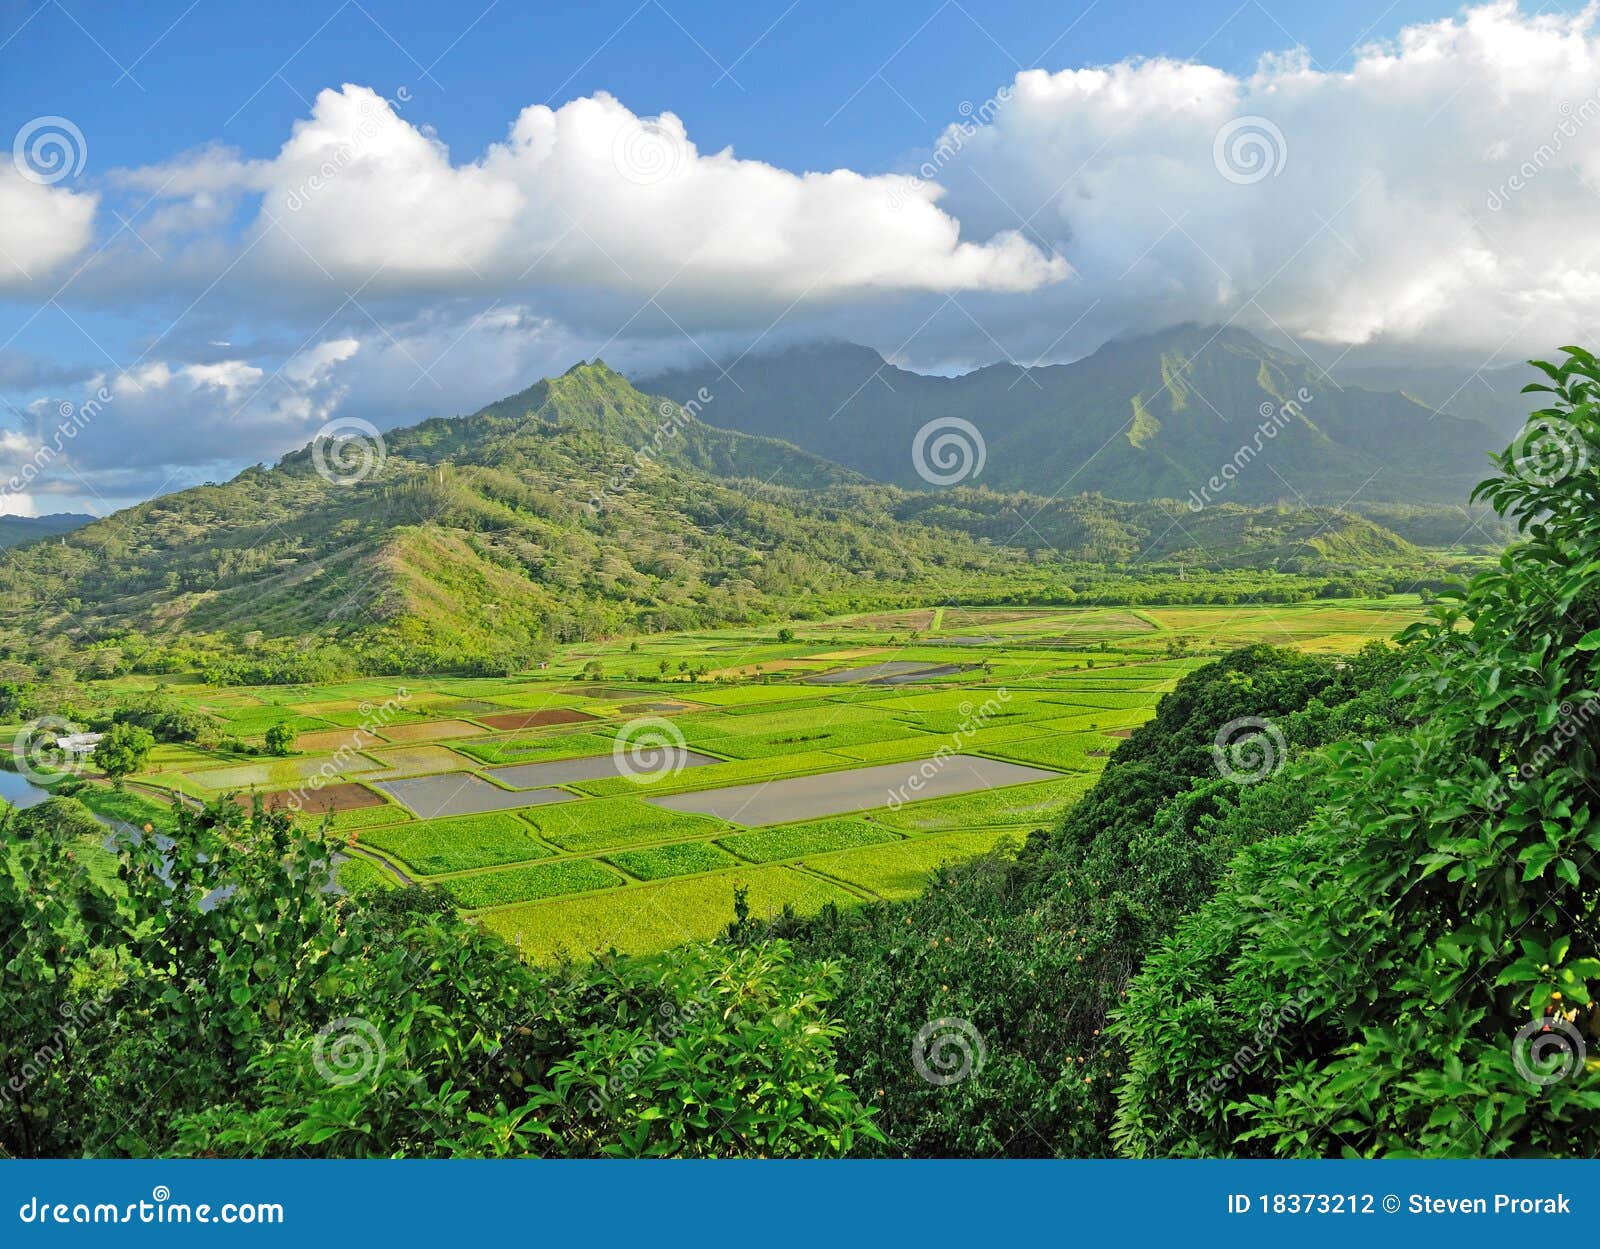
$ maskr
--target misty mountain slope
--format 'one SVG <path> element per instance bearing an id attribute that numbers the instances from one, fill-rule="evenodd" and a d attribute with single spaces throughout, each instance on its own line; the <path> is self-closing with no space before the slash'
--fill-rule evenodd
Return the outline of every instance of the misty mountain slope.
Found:
<path id="1" fill-rule="evenodd" d="M 1490 367 L 1407 366 L 1401 365 L 1340 368 L 1341 379 L 1369 389 L 1404 393 L 1433 409 L 1441 409 L 1460 417 L 1477 421 L 1494 432 L 1499 450 L 1516 436 L 1530 413 L 1543 406 L 1540 396 L 1521 394 L 1521 388 L 1530 381 L 1541 380 L 1525 363 Z"/>
<path id="2" fill-rule="evenodd" d="M 0 516 L 0 548 L 13 546 L 66 533 L 90 523 L 96 518 L 90 515 L 75 513 L 56 513 L 35 517 L 13 516 Z"/>
<path id="3" fill-rule="evenodd" d="M 704 389 L 715 396 L 701 414 L 709 423 L 783 439 L 882 481 L 915 489 L 924 485 L 911 450 L 918 431 L 930 421 L 953 416 L 973 423 L 983 438 L 986 464 L 972 483 L 1042 494 L 1096 492 L 1118 499 L 1188 498 L 1249 445 L 1252 463 L 1226 488 L 1229 501 L 1246 503 L 1300 502 L 1343 505 L 1353 498 L 1378 502 L 1460 503 L 1487 469 L 1487 453 L 1504 442 L 1483 424 L 1446 414 L 1403 394 L 1335 385 L 1303 358 L 1269 347 L 1243 330 L 1183 326 L 1156 335 L 1112 342 L 1080 362 L 1028 369 L 1010 365 L 989 366 L 956 378 L 922 376 L 888 365 L 871 349 L 836 344 L 795 348 L 773 356 L 748 357 L 730 369 L 732 385 L 713 368 L 693 368 L 645 379 L 641 385 L 681 400 Z"/>

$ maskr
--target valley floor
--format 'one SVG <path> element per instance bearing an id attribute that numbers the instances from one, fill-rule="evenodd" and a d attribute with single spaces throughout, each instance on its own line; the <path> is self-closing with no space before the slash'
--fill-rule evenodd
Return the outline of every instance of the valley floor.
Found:
<path id="1" fill-rule="evenodd" d="M 645 954 L 717 934 L 733 917 L 735 888 L 744 888 L 753 915 L 911 895 L 941 863 L 973 857 L 1049 824 L 1089 788 L 1118 741 L 1151 716 L 1158 698 L 1208 655 L 1255 641 L 1340 653 L 1391 635 L 1422 613 L 1415 596 L 1269 606 L 1063 609 L 936 607 L 793 624 L 791 630 L 728 630 L 569 646 L 544 670 L 511 678 L 364 679 L 335 686 L 209 687 L 187 677 L 133 677 L 106 683 L 108 698 L 157 688 L 222 720 L 226 734 L 253 745 L 280 722 L 296 731 L 295 754 L 284 758 L 162 744 L 130 785 L 159 823 L 158 796 L 209 800 L 233 793 L 330 817 L 355 839 L 340 878 L 353 891 L 414 881 L 444 888 L 464 910 L 536 961 L 605 949 Z"/>

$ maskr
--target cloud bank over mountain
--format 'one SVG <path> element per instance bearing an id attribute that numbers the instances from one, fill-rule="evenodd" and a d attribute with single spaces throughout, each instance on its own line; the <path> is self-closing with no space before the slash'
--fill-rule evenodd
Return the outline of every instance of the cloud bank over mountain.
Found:
<path id="1" fill-rule="evenodd" d="M 1498 365 L 1600 329 L 1600 44 L 1594 14 L 1531 14 L 1508 1 L 1409 29 L 1329 70 L 1295 51 L 1266 58 L 1248 76 L 1162 58 L 1016 75 L 991 100 L 882 172 L 795 172 L 698 146 L 678 116 L 641 117 L 607 93 L 522 110 L 499 141 L 476 155 L 450 151 L 414 102 L 351 84 L 321 92 L 275 154 L 260 158 L 217 145 L 92 180 L 0 170 L 0 298 L 154 323 L 117 369 L 83 369 L 81 384 L 61 385 L 60 370 L 0 354 L 0 383 L 23 418 L 0 446 L 0 482 L 51 437 L 51 412 L 108 384 L 118 397 L 35 488 L 101 507 L 159 488 L 168 476 L 280 454 L 337 414 L 387 426 L 473 407 L 597 353 L 622 366 L 681 363 L 797 338 L 854 338 L 914 367 L 958 368 L 1007 356 L 1025 362 L 1081 357 L 1112 336 L 1188 322 L 1227 323 L 1341 352 L 1423 354 Z"/>

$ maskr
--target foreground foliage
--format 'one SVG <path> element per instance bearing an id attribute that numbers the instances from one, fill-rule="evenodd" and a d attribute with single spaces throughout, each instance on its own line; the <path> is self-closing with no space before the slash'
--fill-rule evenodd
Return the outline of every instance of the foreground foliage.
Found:
<path id="1" fill-rule="evenodd" d="M 1205 901 L 1236 851 L 1308 818 L 1311 804 L 1303 786 L 1278 777 L 1247 787 L 1218 775 L 1211 747 L 1219 726 L 1247 715 L 1274 717 L 1290 750 L 1309 748 L 1368 723 L 1390 724 L 1398 709 L 1382 692 L 1395 669 L 1395 652 L 1379 645 L 1350 660 L 1314 658 L 1259 645 L 1233 654 L 1192 673 L 1119 748 L 1099 781 L 1056 830 L 1032 836 L 1018 863 L 995 859 L 944 873 L 920 898 L 898 905 L 828 913 L 789 934 L 802 952 L 851 967 L 842 1013 L 841 1066 L 880 1112 L 887 1152 L 934 1156 L 977 1154 L 1103 1156 L 1126 1054 L 1104 1035 L 1109 1012 L 1122 1002 L 1128 979 L 1177 919 Z M 964 1019 L 982 1039 L 983 1055 L 966 1078 L 952 1085 L 929 1084 L 911 1060 L 919 1032 L 934 1020 Z"/>
<path id="2" fill-rule="evenodd" d="M 1117 1142 L 1133 1153 L 1594 1155 L 1600 1144 L 1600 1088 L 1586 1050 L 1600 1034 L 1600 833 L 1594 788 L 1600 673 L 1600 423 L 1600 360 L 1572 347 L 1564 364 L 1543 366 L 1554 402 L 1498 461 L 1504 473 L 1478 490 L 1499 512 L 1515 518 L 1527 537 L 1411 634 L 1410 679 L 1421 712 L 1416 729 L 1337 751 L 1323 786 L 1324 804 L 1302 831 L 1243 855 L 1216 897 L 1177 929 L 1132 985 L 1118 1033 L 1134 1050 L 1117 1123 Z"/>
<path id="3" fill-rule="evenodd" d="M 869 1115 L 833 1065 L 831 1001 L 840 974 L 828 965 L 795 962 L 786 950 L 702 950 L 660 963 L 625 961 L 536 973 L 502 944 L 458 920 L 447 903 L 421 889 L 347 900 L 331 890 L 336 840 L 275 815 L 222 804 L 203 813 L 176 809 L 172 837 L 124 838 L 116 883 L 100 884 L 81 863 L 82 816 L 68 809 L 4 818 L 5 870 L 0 870 L 0 923 L 14 940 L 0 983 L 11 1016 L 0 1034 L 0 1147 L 14 1155 L 200 1154 L 207 1155 L 837 1155 L 873 1134 Z"/>

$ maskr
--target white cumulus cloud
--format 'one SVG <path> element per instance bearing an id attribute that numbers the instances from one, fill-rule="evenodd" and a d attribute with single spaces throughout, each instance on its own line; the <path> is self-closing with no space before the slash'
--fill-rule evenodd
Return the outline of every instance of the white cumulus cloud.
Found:
<path id="1" fill-rule="evenodd" d="M 0 164 L 0 290 L 24 287 L 45 281 L 67 261 L 83 252 L 91 240 L 98 197 L 94 192 L 75 192 L 63 186 L 50 185 L 25 177 L 7 161 Z"/>
<path id="2" fill-rule="evenodd" d="M 988 124 L 947 133 L 939 176 L 951 191 L 942 204 L 971 231 L 1021 228 L 1042 248 L 1059 250 L 1076 269 L 1075 281 L 1025 300 L 1039 347 L 1087 310 L 1079 342 L 1185 320 L 1238 322 L 1336 344 L 1392 344 L 1438 351 L 1548 350 L 1559 339 L 1600 331 L 1600 48 L 1593 6 L 1575 15 L 1531 15 L 1506 1 L 1405 30 L 1394 43 L 1361 48 L 1343 70 L 1320 69 L 1298 53 L 1265 58 L 1248 77 L 1171 59 L 1130 60 L 1106 67 L 1021 72 Z M 1000 324 L 1021 325 L 1013 310 L 996 310 Z"/>
<path id="3" fill-rule="evenodd" d="M 322 91 L 274 159 L 252 162 L 215 147 L 186 155 L 169 165 L 121 173 L 119 182 L 167 197 L 224 202 L 233 194 L 260 194 L 260 211 L 246 229 L 251 246 L 240 273 L 276 287 L 334 285 L 371 299 L 490 294 L 512 297 L 540 290 L 579 291 L 578 302 L 613 292 L 631 309 L 652 296 L 674 315 L 708 328 L 731 308 L 767 315 L 802 296 L 820 303 L 900 291 L 1033 290 L 1066 277 L 1069 267 L 1008 228 L 981 242 L 963 238 L 960 224 L 936 205 L 941 190 L 894 175 L 871 177 L 847 170 L 797 174 L 725 151 L 701 153 L 674 115 L 642 119 L 605 93 L 550 107 L 530 106 L 515 119 L 506 138 L 472 160 L 458 162 L 441 142 L 405 116 L 406 102 L 387 100 L 364 86 Z M 196 256 L 214 252 L 214 241 L 201 231 L 190 242 Z M 184 272 L 181 252 L 167 268 L 169 277 Z M 119 261 L 150 264 L 130 251 Z"/>

